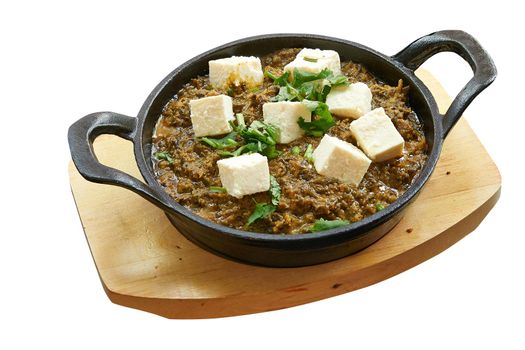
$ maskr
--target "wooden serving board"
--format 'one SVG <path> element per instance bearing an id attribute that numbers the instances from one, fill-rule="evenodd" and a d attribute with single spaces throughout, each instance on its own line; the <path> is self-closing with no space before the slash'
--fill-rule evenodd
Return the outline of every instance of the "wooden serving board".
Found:
<path id="1" fill-rule="evenodd" d="M 234 262 L 214 255 L 196 246 L 183 237 L 170 223 L 162 211 L 137 195 L 122 188 L 91 183 L 82 178 L 71 162 L 69 169 L 72 190 L 88 243 L 106 293 L 112 302 L 172 318 L 205 318 L 238 315 L 280 309 L 306 303 L 359 289 L 391 277 L 416 265 L 441 252 L 475 229 L 498 200 L 502 180 L 497 168 L 465 120 L 462 119 L 448 136 L 437 168 L 415 203 L 410 207 L 401 222 L 381 240 L 357 254 L 335 261 L 314 266 L 295 268 L 265 268 Z M 95 142 L 96 152 L 101 162 L 140 177 L 133 157 L 131 144 L 113 136 L 101 136 Z M 418 75 L 425 81 L 443 110 L 449 105 L 450 99 L 439 84 L 428 72 L 419 71 Z"/>

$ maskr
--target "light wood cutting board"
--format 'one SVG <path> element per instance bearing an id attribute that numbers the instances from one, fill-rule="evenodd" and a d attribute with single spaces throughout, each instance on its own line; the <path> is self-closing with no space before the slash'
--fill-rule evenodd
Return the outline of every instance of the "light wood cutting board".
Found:
<path id="1" fill-rule="evenodd" d="M 466 121 L 462 119 L 448 136 L 436 170 L 416 201 L 408 210 L 401 222 L 381 240 L 357 254 L 335 261 L 315 266 L 296 268 L 265 268 L 242 264 L 221 258 L 199 248 L 184 238 L 170 223 L 162 211 L 137 195 L 121 188 L 91 183 L 82 178 L 71 162 L 69 169 L 72 190 L 88 243 L 105 291 L 112 302 L 173 318 L 203 318 L 229 316 L 279 309 L 306 303 L 359 289 L 391 277 L 416 265 L 441 252 L 475 229 L 499 198 L 501 179 L 497 168 Z M 100 136 L 95 143 L 96 153 L 101 162 L 123 170 L 141 178 L 133 157 L 131 143 L 113 136 Z M 420 70 L 417 74 L 430 88 L 443 112 L 450 103 L 450 99 L 436 80 L 427 72 Z"/>

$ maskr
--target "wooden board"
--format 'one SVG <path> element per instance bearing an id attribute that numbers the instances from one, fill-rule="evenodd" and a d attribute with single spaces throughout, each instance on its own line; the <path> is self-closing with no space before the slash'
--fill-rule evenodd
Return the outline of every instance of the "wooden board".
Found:
<path id="1" fill-rule="evenodd" d="M 183 237 L 170 223 L 162 211 L 132 192 L 116 187 L 85 182 L 71 163 L 69 167 L 71 186 L 87 240 L 104 288 L 112 302 L 173 318 L 203 318 L 229 316 L 279 309 L 306 303 L 362 288 L 393 276 L 414 266 L 441 252 L 475 229 L 499 198 L 501 179 L 497 168 L 465 120 L 462 119 L 447 138 L 439 163 L 431 179 L 399 224 L 383 238 L 368 248 L 354 255 L 335 261 L 315 266 L 296 268 L 264 268 L 233 262 L 216 256 L 197 247 Z M 96 152 L 101 162 L 141 177 L 133 159 L 131 143 L 112 136 L 102 136 L 95 141 Z M 436 80 L 425 71 L 419 71 L 419 75 L 427 83 L 443 110 L 449 105 L 450 99 Z"/>

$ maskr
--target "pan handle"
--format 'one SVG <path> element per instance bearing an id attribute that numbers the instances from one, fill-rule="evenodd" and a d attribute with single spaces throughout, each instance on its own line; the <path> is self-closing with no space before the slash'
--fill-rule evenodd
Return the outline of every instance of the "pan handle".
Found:
<path id="1" fill-rule="evenodd" d="M 443 138 L 445 138 L 461 116 L 464 111 L 476 96 L 493 82 L 497 75 L 497 71 L 493 61 L 489 55 L 482 47 L 477 40 L 468 33 L 458 30 L 447 30 L 436 32 L 420 38 L 411 43 L 405 48 L 395 55 L 391 57 L 411 70 L 415 70 L 428 59 L 439 52 L 453 52 L 457 54 L 467 61 L 473 70 L 473 76 L 470 80 L 457 95 L 443 117 Z"/>
<path id="2" fill-rule="evenodd" d="M 137 118 L 123 115 L 111 112 L 99 112 L 85 116 L 70 126 L 68 133 L 68 138 L 72 159 L 80 174 L 85 178 L 90 181 L 98 183 L 114 185 L 126 188 L 138 194 L 149 201 L 165 210 L 172 208 L 168 200 L 158 195 L 149 187 L 141 181 L 134 177 L 124 172 L 104 165 L 99 162 L 94 152 L 93 145 L 94 140 L 99 136 L 103 134 L 112 134 L 134 142 L 137 122 Z"/>

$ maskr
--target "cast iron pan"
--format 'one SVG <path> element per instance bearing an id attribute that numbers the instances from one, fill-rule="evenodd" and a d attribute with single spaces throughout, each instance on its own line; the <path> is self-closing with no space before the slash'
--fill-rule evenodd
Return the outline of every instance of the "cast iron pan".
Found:
<path id="1" fill-rule="evenodd" d="M 75 122 L 69 129 L 68 138 L 73 161 L 81 175 L 89 181 L 120 186 L 135 192 L 163 210 L 176 228 L 191 241 L 216 254 L 243 262 L 265 266 L 284 267 L 302 266 L 325 262 L 346 256 L 364 248 L 378 240 L 399 222 L 405 210 L 414 200 L 429 178 L 436 165 L 444 139 L 473 99 L 483 90 L 492 83 L 496 76 L 496 68 L 489 55 L 472 36 L 462 31 L 448 30 L 433 33 L 416 40 L 394 56 L 387 56 L 362 45 L 342 39 L 308 34 L 273 34 L 246 38 L 218 47 L 191 59 L 170 73 L 150 94 L 135 118 L 111 112 L 101 112 L 88 115 Z M 209 60 L 236 55 L 250 55 L 261 56 L 281 48 L 304 47 L 336 50 L 341 55 L 341 61 L 350 60 L 363 64 L 375 75 L 388 84 L 396 85 L 399 79 L 410 85 L 409 103 L 421 120 L 429 147 L 428 161 L 410 188 L 399 199 L 383 210 L 358 222 L 342 227 L 321 232 L 293 235 L 266 234 L 241 231 L 213 223 L 198 216 L 169 197 L 155 178 L 151 158 L 152 137 L 155 125 L 163 107 L 185 83 L 195 76 L 207 74 Z M 474 73 L 473 77 L 455 98 L 445 115 L 439 113 L 436 103 L 427 87 L 414 74 L 414 70 L 433 55 L 445 51 L 455 52 L 469 63 Z M 93 139 L 102 134 L 114 134 L 133 142 L 136 161 L 145 183 L 123 172 L 106 166 L 99 163 L 93 150 Z"/>

